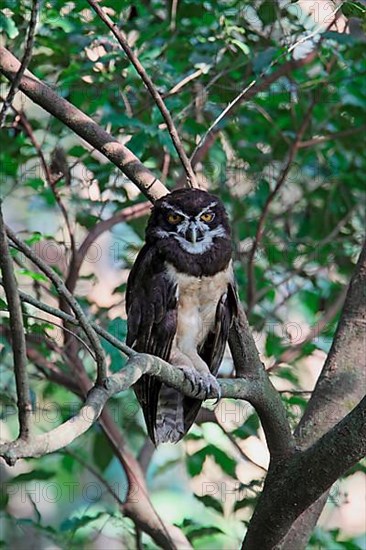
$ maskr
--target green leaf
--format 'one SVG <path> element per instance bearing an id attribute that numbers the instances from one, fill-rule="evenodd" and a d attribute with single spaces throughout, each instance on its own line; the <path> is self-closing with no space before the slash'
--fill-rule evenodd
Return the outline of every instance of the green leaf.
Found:
<path id="1" fill-rule="evenodd" d="M 98 217 L 89 213 L 90 212 L 78 212 L 76 215 L 76 219 L 79 224 L 84 227 L 88 229 L 92 228 L 98 223 L 99 219 Z"/>
<path id="2" fill-rule="evenodd" d="M 13 20 L 9 15 L 6 16 L 2 13 L 0 13 L 0 31 L 5 31 L 9 38 L 12 39 L 16 38 L 18 36 L 19 32 L 14 21 Z"/>
<path id="3" fill-rule="evenodd" d="M 250 53 L 250 49 L 247 44 L 244 43 L 237 39 L 233 39 L 232 38 L 231 43 L 235 45 L 246 55 L 247 55 Z"/>
<path id="4" fill-rule="evenodd" d="M 218 499 L 216 499 L 210 495 L 199 496 L 195 495 L 195 497 L 207 507 L 212 508 L 221 514 L 223 514 L 223 507 L 221 503 Z"/>
<path id="5" fill-rule="evenodd" d="M 202 450 L 197 452 L 192 455 L 187 456 L 187 465 L 188 471 L 191 477 L 197 476 L 197 475 L 201 473 L 206 456 L 205 449 Z"/>
<path id="6" fill-rule="evenodd" d="M 33 480 L 47 480 L 54 477 L 56 472 L 37 469 L 34 470 L 26 473 L 20 474 L 12 479 L 10 483 L 26 483 Z"/>
<path id="7" fill-rule="evenodd" d="M 95 435 L 93 445 L 92 456 L 95 463 L 101 471 L 105 470 L 111 461 L 114 455 L 112 448 L 108 443 L 105 436 L 102 432 L 98 431 Z"/>
<path id="8" fill-rule="evenodd" d="M 70 531 L 74 533 L 79 529 L 86 526 L 91 523 L 98 520 L 107 513 L 103 511 L 96 514 L 95 516 L 85 515 L 78 517 L 69 518 L 62 522 L 60 526 L 60 531 L 65 532 Z"/>
<path id="9" fill-rule="evenodd" d="M 116 347 L 106 340 L 102 339 L 102 345 L 104 349 L 111 359 L 111 363 L 110 368 L 112 372 L 116 372 L 121 369 L 125 362 L 125 359 L 121 353 Z M 125 341 L 127 333 L 127 320 L 117 317 L 111 321 L 106 328 L 109 334 L 110 334 L 116 338 L 121 342 Z"/>
<path id="10" fill-rule="evenodd" d="M 188 538 L 190 542 L 192 542 L 196 539 L 216 534 L 223 534 L 224 532 L 219 528 L 215 526 L 201 526 L 203 527 L 199 527 L 191 529 L 189 531 L 187 534 L 187 538 Z"/>
<path id="11" fill-rule="evenodd" d="M 1 297 L 0 300 L 0 311 L 8 311 L 8 305 Z"/>
<path id="12" fill-rule="evenodd" d="M 274 4 L 276 3 L 271 0 L 270 1 L 266 0 L 261 5 L 258 10 L 258 14 L 264 25 L 267 25 L 272 23 L 277 20 L 276 5 Z"/>
<path id="13" fill-rule="evenodd" d="M 235 460 L 230 457 L 223 451 L 217 447 L 213 445 L 208 445 L 192 455 L 188 457 L 187 465 L 189 473 L 193 477 L 199 474 L 202 470 L 203 465 L 205 460 L 207 456 L 212 456 L 217 464 L 222 468 L 224 472 L 233 477 L 235 476 L 235 472 L 236 464 Z"/>
<path id="14" fill-rule="evenodd" d="M 342 3 L 341 10 L 343 14 L 347 17 L 366 18 L 366 7 L 362 4 L 361 3 L 356 1 L 354 2 L 347 2 L 347 1 Z"/>
<path id="15" fill-rule="evenodd" d="M 257 433 L 260 425 L 258 416 L 255 412 L 248 417 L 248 418 L 243 425 L 239 427 L 232 432 L 233 435 L 241 439 L 245 439 L 251 436 L 255 436 Z"/>
<path id="16" fill-rule="evenodd" d="M 22 268 L 17 270 L 17 273 L 20 275 L 29 277 L 33 280 L 43 282 L 48 282 L 48 280 L 46 276 L 41 273 L 39 273 L 26 269 Z"/>

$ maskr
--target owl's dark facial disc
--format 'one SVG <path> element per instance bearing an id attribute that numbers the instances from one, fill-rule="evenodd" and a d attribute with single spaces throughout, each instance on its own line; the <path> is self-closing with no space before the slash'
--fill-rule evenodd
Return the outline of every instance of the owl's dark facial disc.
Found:
<path id="1" fill-rule="evenodd" d="M 174 240 L 182 250 L 191 254 L 200 255 L 208 251 L 217 239 L 222 238 L 230 239 L 230 230 L 224 206 L 218 198 L 202 190 L 185 189 L 176 191 L 156 202 L 147 229 L 147 238 L 169 240 Z"/>

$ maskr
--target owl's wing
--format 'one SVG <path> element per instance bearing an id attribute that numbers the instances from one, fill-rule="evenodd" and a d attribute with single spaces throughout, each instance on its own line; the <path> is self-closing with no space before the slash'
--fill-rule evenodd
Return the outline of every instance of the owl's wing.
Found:
<path id="1" fill-rule="evenodd" d="M 130 273 L 127 284 L 126 301 L 126 308 L 128 317 L 127 324 L 127 336 L 126 343 L 137 351 L 154 355 L 168 362 L 177 325 L 177 285 L 167 273 L 162 260 L 154 247 L 146 244 L 141 250 Z M 147 427 L 150 437 L 154 442 L 154 433 L 159 393 L 162 384 L 155 376 L 143 375 L 135 385 L 135 391 L 142 407 Z"/>
<path id="2" fill-rule="evenodd" d="M 198 352 L 201 357 L 209 367 L 212 374 L 217 375 L 224 353 L 229 334 L 230 327 L 233 319 L 238 313 L 238 299 L 234 283 L 229 283 L 226 293 L 222 295 L 217 305 L 214 330 L 210 331 Z M 186 397 L 184 400 L 184 423 L 185 433 L 189 430 L 195 419 L 203 401 Z"/>

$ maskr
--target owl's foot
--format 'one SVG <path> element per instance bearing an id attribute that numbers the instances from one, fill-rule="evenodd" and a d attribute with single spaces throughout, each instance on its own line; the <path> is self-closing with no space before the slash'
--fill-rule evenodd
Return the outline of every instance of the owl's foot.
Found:
<path id="1" fill-rule="evenodd" d="M 183 372 L 186 379 L 190 382 L 196 398 L 204 400 L 209 398 L 213 398 L 220 399 L 221 395 L 221 389 L 216 377 L 209 372 L 205 373 L 200 372 L 193 367 L 183 366 L 178 366 Z"/>

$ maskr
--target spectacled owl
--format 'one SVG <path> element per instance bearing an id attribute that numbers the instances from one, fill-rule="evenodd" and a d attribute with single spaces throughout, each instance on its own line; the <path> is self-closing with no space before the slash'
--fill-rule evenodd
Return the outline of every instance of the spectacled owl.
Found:
<path id="1" fill-rule="evenodd" d="M 126 305 L 128 320 L 127 344 L 137 351 L 158 356 L 175 367 L 180 368 L 200 393 L 210 397 L 220 397 L 220 388 L 216 377 L 224 352 L 232 319 L 237 313 L 237 302 L 231 258 L 232 249 L 230 228 L 226 211 L 219 198 L 202 190 L 182 188 L 156 201 L 147 225 L 145 244 L 138 255 L 129 276 L 127 284 Z M 149 435 L 154 444 L 178 441 L 187 433 L 197 415 L 203 400 L 187 397 L 165 385 L 154 376 L 144 374 L 133 388 L 142 407 Z"/>

